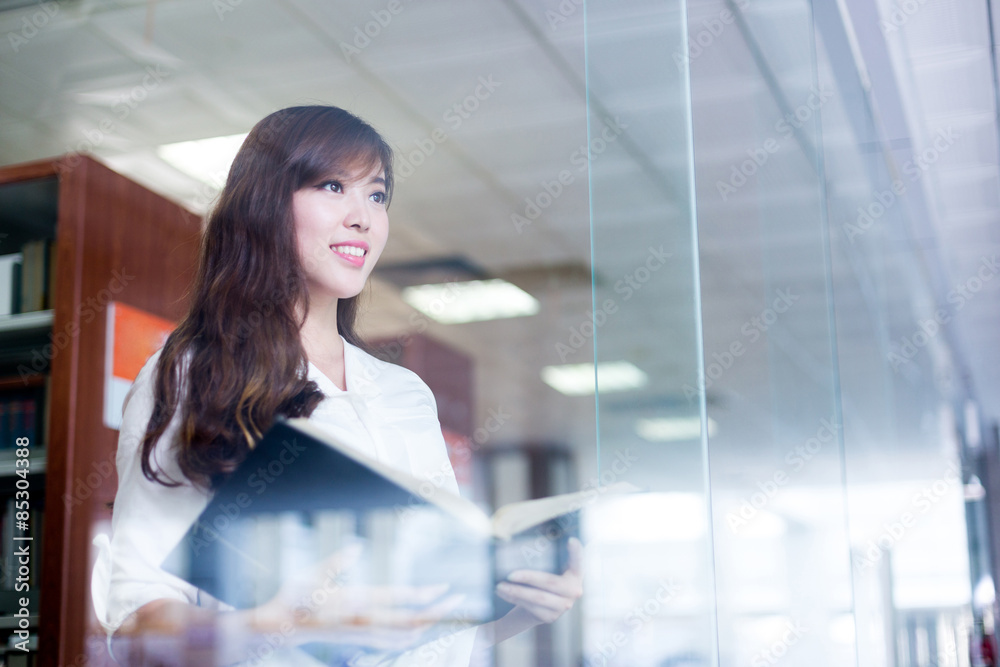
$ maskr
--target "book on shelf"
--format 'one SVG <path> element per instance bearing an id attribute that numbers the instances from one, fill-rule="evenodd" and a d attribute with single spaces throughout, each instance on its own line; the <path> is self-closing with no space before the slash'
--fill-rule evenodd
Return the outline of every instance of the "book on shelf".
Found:
<path id="1" fill-rule="evenodd" d="M 363 549 L 359 565 L 344 575 L 354 584 L 380 586 L 432 586 L 447 584 L 450 592 L 463 594 L 463 602 L 449 615 L 449 622 L 484 622 L 503 614 L 511 607 L 494 595 L 495 585 L 516 569 L 545 570 L 560 573 L 568 566 L 568 540 L 578 532 L 578 516 L 599 494 L 587 491 L 509 504 L 490 516 L 473 503 L 426 480 L 416 478 L 370 458 L 303 418 L 279 418 L 233 473 L 220 486 L 209 503 L 162 566 L 212 596 L 239 609 L 262 605 L 302 573 L 344 547 L 360 543 Z M 602 498 L 638 490 L 632 485 L 620 484 L 605 488 Z"/>
<path id="2" fill-rule="evenodd" d="M 4 661 L 5 667 L 34 667 L 38 662 L 37 658 L 35 653 L 26 653 L 18 650 L 8 652 L 4 657 Z"/>
<path id="3" fill-rule="evenodd" d="M 18 438 L 28 438 L 28 447 L 39 448 L 43 446 L 44 425 L 47 413 L 50 392 L 47 380 L 44 385 L 15 391 L 0 392 L 0 450 L 15 449 Z"/>
<path id="4" fill-rule="evenodd" d="M 56 244 L 50 239 L 43 238 L 27 242 L 22 246 L 17 299 L 19 303 L 18 309 L 13 311 L 22 313 L 38 311 L 53 307 L 53 289 L 54 285 Z"/>
<path id="5" fill-rule="evenodd" d="M 14 539 L 15 497 L 9 496 L 3 500 L 2 526 L 0 530 L 0 535 L 2 535 L 3 543 L 0 553 L 2 553 L 2 563 L 3 575 L 0 579 L 0 590 L 10 591 L 15 589 L 16 567 L 14 552 L 16 543 Z"/>
<path id="6" fill-rule="evenodd" d="M 38 429 L 35 440 L 32 440 L 29 446 L 37 448 L 45 448 L 48 442 L 51 413 L 52 383 L 51 375 L 47 374 L 44 379 L 44 385 L 42 391 L 40 419 L 38 423 Z"/>
<path id="7" fill-rule="evenodd" d="M 40 239 L 25 243 L 22 247 L 21 292 L 21 312 L 31 312 L 43 309 L 44 299 L 43 289 L 44 269 L 44 241 Z"/>
<path id="8" fill-rule="evenodd" d="M 45 295 L 44 309 L 55 309 L 55 291 L 57 262 L 56 260 L 58 247 L 54 240 L 49 239 L 47 244 L 46 253 L 46 283 L 44 291 Z"/>
<path id="9" fill-rule="evenodd" d="M 0 316 L 12 315 L 19 312 L 20 302 L 20 284 L 19 280 L 22 257 L 20 252 L 6 255 L 0 256 Z"/>

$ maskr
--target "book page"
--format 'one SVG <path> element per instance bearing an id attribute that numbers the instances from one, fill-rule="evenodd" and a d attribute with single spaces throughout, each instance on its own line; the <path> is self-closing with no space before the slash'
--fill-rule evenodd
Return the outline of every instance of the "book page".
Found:
<path id="1" fill-rule="evenodd" d="M 493 515 L 492 524 L 493 535 L 501 539 L 508 540 L 518 533 L 549 520 L 580 509 L 606 496 L 637 492 L 641 490 L 630 483 L 621 482 L 612 485 L 544 498 L 512 503 L 501 508 Z"/>
<path id="2" fill-rule="evenodd" d="M 331 438 L 330 434 L 312 424 L 306 418 L 289 418 L 286 423 L 306 434 L 329 445 L 346 456 L 371 469 L 392 482 L 441 509 L 465 524 L 472 530 L 483 536 L 490 535 L 492 531 L 492 524 L 489 518 L 480 508 L 470 501 L 443 489 L 435 487 L 434 492 L 430 494 L 421 493 L 420 488 L 424 481 L 381 463 Z"/>

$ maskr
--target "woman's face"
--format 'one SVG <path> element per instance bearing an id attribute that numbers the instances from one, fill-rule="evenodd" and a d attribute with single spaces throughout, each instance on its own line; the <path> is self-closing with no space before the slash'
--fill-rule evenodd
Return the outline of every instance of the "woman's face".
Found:
<path id="1" fill-rule="evenodd" d="M 330 305 L 339 299 L 353 297 L 361 292 L 387 241 L 388 225 L 384 171 L 379 167 L 367 173 L 356 172 L 345 174 L 299 190 L 293 194 L 293 214 L 300 260 L 304 268 L 312 306 Z"/>

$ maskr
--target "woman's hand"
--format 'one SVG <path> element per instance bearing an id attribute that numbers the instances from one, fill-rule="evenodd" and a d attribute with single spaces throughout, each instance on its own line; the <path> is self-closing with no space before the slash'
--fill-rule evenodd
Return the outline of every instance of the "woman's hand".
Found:
<path id="1" fill-rule="evenodd" d="M 566 571 L 560 575 L 534 570 L 518 570 L 510 574 L 506 582 L 501 582 L 497 587 L 497 594 L 506 601 L 516 605 L 514 612 L 525 612 L 536 619 L 535 624 L 552 623 L 568 611 L 583 594 L 582 575 L 582 545 L 578 539 L 572 538 L 568 542 L 569 558 L 569 565 Z"/>
<path id="2" fill-rule="evenodd" d="M 475 640 L 474 653 L 481 654 L 491 646 L 541 624 L 554 622 L 569 610 L 582 595 L 583 546 L 577 538 L 571 538 L 568 543 L 569 555 L 569 566 L 562 575 L 532 570 L 518 570 L 510 574 L 507 581 L 497 585 L 497 596 L 515 605 L 514 609 L 500 619 L 481 626 Z"/>
<path id="3" fill-rule="evenodd" d="M 268 632 L 283 625 L 291 628 L 291 644 L 320 641 L 361 646 L 379 650 L 403 650 L 417 643 L 423 633 L 442 620 L 462 601 L 459 595 L 445 595 L 449 586 L 368 586 L 348 583 L 348 573 L 361 556 L 361 547 L 356 545 L 340 550 L 312 571 L 284 585 L 273 599 L 255 610 L 253 624 L 259 632 Z"/>
<path id="4" fill-rule="evenodd" d="M 114 635 L 113 648 L 117 662 L 124 665 L 158 664 L 169 667 L 200 663 L 188 654 L 188 635 L 215 626 L 217 643 L 211 647 L 219 664 L 245 661 L 276 650 L 316 641 L 357 647 L 361 650 L 390 651 L 405 650 L 418 644 L 426 631 L 447 617 L 461 602 L 462 595 L 447 595 L 447 585 L 415 587 L 354 585 L 347 582 L 347 576 L 362 554 L 359 546 L 352 546 L 339 551 L 320 565 L 284 585 L 273 599 L 255 608 L 223 612 L 174 600 L 160 599 L 145 604 L 132 614 Z"/>

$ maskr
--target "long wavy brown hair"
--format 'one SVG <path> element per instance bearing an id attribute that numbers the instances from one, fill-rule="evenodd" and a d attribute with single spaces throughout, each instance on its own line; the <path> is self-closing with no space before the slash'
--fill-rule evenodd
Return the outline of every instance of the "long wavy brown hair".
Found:
<path id="1" fill-rule="evenodd" d="M 388 204 L 392 193 L 392 148 L 370 125 L 344 110 L 329 105 L 286 108 L 267 116 L 252 129 L 236 156 L 216 206 L 208 218 L 191 295 L 190 310 L 166 341 L 156 367 L 154 409 L 142 442 L 142 471 L 147 478 L 170 487 L 182 484 L 153 465 L 153 450 L 177 410 L 181 410 L 181 425 L 174 453 L 184 477 L 202 488 L 214 488 L 232 472 L 280 413 L 290 417 L 308 417 L 324 397 L 317 384 L 306 379 L 307 359 L 299 334 L 310 302 L 298 251 L 292 209 L 292 193 L 333 176 L 383 167 Z M 337 316 L 338 331 L 349 343 L 364 347 L 354 328 L 359 297 L 339 300 Z"/>

